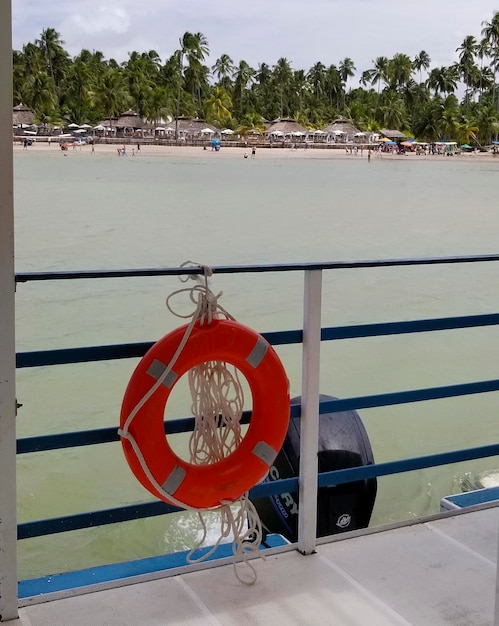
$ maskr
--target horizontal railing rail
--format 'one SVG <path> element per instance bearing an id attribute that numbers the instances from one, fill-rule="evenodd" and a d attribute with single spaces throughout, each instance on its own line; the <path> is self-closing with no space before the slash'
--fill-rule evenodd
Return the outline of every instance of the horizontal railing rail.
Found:
<path id="1" fill-rule="evenodd" d="M 123 522 L 181 511 L 181 509 L 163 502 L 146 502 L 126 506 L 22 523 L 18 525 L 18 539 L 24 539 Z M 326 472 L 318 473 L 318 487 L 329 487 L 352 482 L 455 463 L 499 455 L 499 443 L 491 445 L 393 461 Z M 294 477 L 258 484 L 249 491 L 250 498 L 259 498 L 286 493 L 297 493 L 299 477 Z"/>
<path id="2" fill-rule="evenodd" d="M 18 538 L 22 539 L 133 520 L 175 512 L 180 509 L 163 502 L 145 502 L 131 505 L 41 520 L 28 521 L 18 524 Z M 321 473 L 317 477 L 318 487 L 324 487 L 459 462 L 499 455 L 499 443 L 489 445 Z M 377 323 L 321 328 L 321 341 L 326 341 L 463 329 L 499 325 L 499 314 L 488 314 Z M 493 379 L 452 385 L 322 401 L 319 405 L 320 414 L 387 406 L 499 391 L 499 380 Z M 214 273 L 223 274 L 327 270 L 405 266 L 435 265 L 499 261 L 499 254 L 454 257 L 403 259 L 390 259 L 319 263 L 236 266 L 211 267 Z M 17 353 L 17 369 L 142 357 L 155 342 L 145 342 L 21 352 Z M 160 268 L 50 272 L 25 272 L 16 274 L 16 283 L 62 280 L 192 275 L 203 274 L 203 268 L 190 266 L 179 268 Z M 22 438 L 17 441 L 17 453 L 22 454 L 117 442 L 119 438 L 116 427 L 52 434 Z M 250 491 L 250 496 L 256 498 L 298 491 L 299 478 L 287 478 L 259 484 Z M 301 329 L 262 333 L 272 345 L 301 344 L 305 333 Z M 194 421 L 192 417 L 165 421 L 165 433 L 170 434 L 191 431 Z M 301 406 L 295 403 L 291 408 L 291 417 L 301 417 Z M 249 422 L 251 412 L 244 412 L 243 423 Z"/>
<path id="3" fill-rule="evenodd" d="M 350 261 L 318 262 L 235 266 L 231 265 L 209 267 L 214 274 L 234 274 L 302 271 L 350 269 L 405 266 L 441 265 L 490 262 L 499 261 L 499 254 L 490 254 L 486 255 L 476 255 L 441 257 L 381 259 Z M 41 272 L 22 272 L 16 273 L 15 278 L 16 283 L 22 283 L 36 281 L 134 277 L 202 275 L 204 271 L 201 266 L 186 266 L 174 268 L 148 268 L 112 270 L 84 270 Z"/>
<path id="4" fill-rule="evenodd" d="M 392 322 L 323 328 L 321 332 L 321 340 L 324 341 L 427 332 L 441 330 L 461 329 L 493 325 L 499 324 L 499 313 L 467 316 Z M 43 366 L 142 357 L 154 343 L 154 341 L 129 344 L 119 344 L 23 352 L 17 354 L 16 365 L 17 369 Z M 290 330 L 261 333 L 273 345 L 280 345 L 297 344 L 303 342 L 303 330 Z"/>

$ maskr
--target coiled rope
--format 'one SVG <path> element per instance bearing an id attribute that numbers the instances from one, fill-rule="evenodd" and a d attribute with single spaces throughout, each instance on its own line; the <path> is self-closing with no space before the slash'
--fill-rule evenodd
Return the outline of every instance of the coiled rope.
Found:
<path id="1" fill-rule="evenodd" d="M 186 319 L 191 318 L 178 347 L 166 368 L 129 414 L 122 428 L 118 432 L 121 437 L 129 441 L 144 472 L 157 491 L 165 496 L 166 500 L 179 507 L 197 512 L 202 528 L 202 537 L 189 553 L 186 560 L 190 563 L 201 562 L 212 555 L 223 540 L 232 535 L 233 565 L 236 578 L 244 584 L 253 585 L 257 578 L 256 570 L 248 559 L 256 554 L 264 558 L 258 547 L 262 540 L 262 525 L 258 514 L 247 492 L 234 502 L 221 501 L 219 506 L 208 509 L 198 509 L 187 505 L 166 492 L 153 476 L 138 445 L 129 429 L 134 418 L 169 375 L 187 342 L 195 324 L 199 320 L 199 325 L 210 324 L 213 319 L 234 319 L 218 302 L 222 292 L 214 295 L 208 285 L 208 279 L 212 274 L 211 268 L 187 260 L 181 267 L 194 266 L 203 268 L 204 282 L 196 275 L 181 277 L 181 281 L 195 280 L 199 284 L 174 291 L 166 298 L 166 306 L 173 315 Z M 230 455 L 242 442 L 241 421 L 244 403 L 244 394 L 237 369 L 225 362 L 212 361 L 200 364 L 189 370 L 188 379 L 192 402 L 191 409 L 195 419 L 194 429 L 189 438 L 190 463 L 194 465 L 207 465 L 217 462 Z M 207 511 L 220 513 L 220 531 L 219 538 L 209 551 L 196 558 L 194 554 L 205 542 L 207 535 L 207 524 L 202 514 Z M 172 297 L 187 293 L 195 308 L 193 313 L 183 315 L 174 310 L 171 304 Z M 244 564 L 249 570 L 246 576 L 241 576 L 238 564 Z"/>

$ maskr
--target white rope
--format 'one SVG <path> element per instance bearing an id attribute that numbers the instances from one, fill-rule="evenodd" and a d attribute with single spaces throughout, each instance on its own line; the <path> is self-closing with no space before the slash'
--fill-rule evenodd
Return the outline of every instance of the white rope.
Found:
<path id="1" fill-rule="evenodd" d="M 131 411 L 118 433 L 130 443 L 144 473 L 153 487 L 169 502 L 187 510 L 197 511 L 203 530 L 203 537 L 188 554 L 187 561 L 193 563 L 204 560 L 213 554 L 222 541 L 232 534 L 233 538 L 234 569 L 236 578 L 241 582 L 250 585 L 256 581 L 256 571 L 247 558 L 256 553 L 264 558 L 258 547 L 262 540 L 262 527 L 257 511 L 246 493 L 234 502 L 221 501 L 217 506 L 201 510 L 180 501 L 165 491 L 152 474 L 136 441 L 129 431 L 132 421 L 170 373 L 187 342 L 195 324 L 199 321 L 200 326 L 211 323 L 213 319 L 234 319 L 218 302 L 222 292 L 215 296 L 208 287 L 208 277 L 212 275 L 212 269 L 203 265 L 204 283 L 175 291 L 166 298 L 166 306 L 171 313 L 181 318 L 191 318 L 177 349 L 164 371 Z M 195 426 L 189 441 L 190 463 L 194 465 L 206 465 L 220 461 L 228 456 L 240 445 L 242 438 L 240 422 L 244 404 L 244 395 L 237 369 L 220 360 L 200 364 L 190 370 L 188 376 Z M 192 554 L 206 541 L 207 529 L 202 511 L 216 511 L 220 513 L 220 536 L 214 546 L 207 552 L 195 559 Z M 181 293 L 188 293 L 191 301 L 195 306 L 194 312 L 186 315 L 180 314 L 171 307 L 171 299 Z M 241 576 L 237 567 L 241 562 L 250 569 L 248 577 Z M 181 277 L 183 283 L 190 279 L 199 280 L 197 275 Z M 197 265 L 188 260 L 182 266 Z"/>

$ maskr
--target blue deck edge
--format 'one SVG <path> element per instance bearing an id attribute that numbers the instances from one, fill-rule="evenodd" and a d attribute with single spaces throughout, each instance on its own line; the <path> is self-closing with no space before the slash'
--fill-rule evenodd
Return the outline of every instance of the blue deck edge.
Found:
<path id="1" fill-rule="evenodd" d="M 175 553 L 144 558 L 120 563 L 104 565 L 85 569 L 18 581 L 18 597 L 22 599 L 32 597 L 110 582 L 182 567 L 189 565 L 187 558 L 189 550 Z M 260 548 L 264 552 L 269 549 L 289 545 L 289 541 L 280 535 L 274 534 L 268 534 Z M 232 543 L 220 544 L 211 556 L 206 558 L 206 562 L 233 557 Z M 209 551 L 212 547 L 204 547 L 196 551 L 195 556 L 198 558 Z"/>
<path id="2" fill-rule="evenodd" d="M 493 487 L 489 487 L 447 496 L 441 499 L 440 504 L 441 510 L 448 510 L 465 508 L 499 501 L 499 489 L 498 485 Z"/>

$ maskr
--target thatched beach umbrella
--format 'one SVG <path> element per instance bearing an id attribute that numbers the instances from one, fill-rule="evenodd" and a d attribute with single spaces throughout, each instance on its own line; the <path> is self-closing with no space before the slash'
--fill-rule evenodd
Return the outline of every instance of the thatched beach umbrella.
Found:
<path id="1" fill-rule="evenodd" d="M 22 103 L 13 108 L 13 125 L 20 127 L 29 126 L 33 125 L 34 121 L 34 115 L 30 109 Z"/>
<path id="2" fill-rule="evenodd" d="M 394 141 L 401 140 L 405 140 L 406 136 L 400 131 L 396 129 L 388 130 L 390 129 L 381 129 L 379 132 L 381 136 L 389 139 Z"/>
<path id="3" fill-rule="evenodd" d="M 172 126 L 176 127 L 178 133 L 185 137 L 198 138 L 203 136 L 220 134 L 220 129 L 201 118 L 189 118 L 184 116 L 180 116 L 176 119 L 172 120 L 171 125 Z"/>
<path id="4" fill-rule="evenodd" d="M 353 125 L 350 121 L 344 118 L 337 118 L 331 123 L 326 127 L 322 129 L 329 137 L 333 137 L 335 140 L 339 137 L 343 141 L 353 141 L 353 139 L 360 130 Z"/>
<path id="5" fill-rule="evenodd" d="M 144 129 L 145 123 L 134 110 L 126 110 L 114 123 L 114 125 L 118 131 L 119 131 L 123 134 L 133 134 L 135 131 Z"/>
<path id="6" fill-rule="evenodd" d="M 274 121 L 263 133 L 267 136 L 305 136 L 308 130 L 291 118 L 282 118 Z M 298 135 L 295 133 L 302 133 L 302 135 Z"/>

